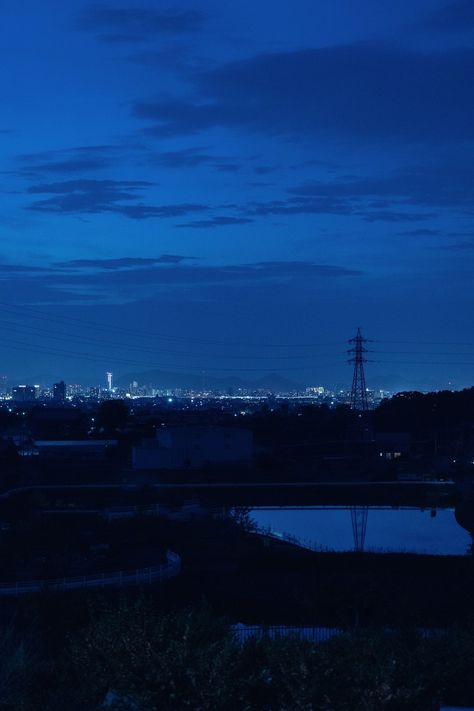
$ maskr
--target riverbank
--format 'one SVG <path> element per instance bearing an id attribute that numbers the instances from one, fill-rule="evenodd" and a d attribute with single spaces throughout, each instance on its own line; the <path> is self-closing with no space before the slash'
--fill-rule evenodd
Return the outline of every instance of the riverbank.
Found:
<path id="1" fill-rule="evenodd" d="M 333 481 L 323 482 L 260 482 L 222 481 L 218 483 L 204 481 L 164 482 L 153 479 L 143 483 L 129 478 L 126 483 L 62 484 L 39 483 L 5 489 L 0 496 L 0 503 L 26 499 L 34 500 L 36 507 L 40 504 L 52 506 L 56 500 L 62 503 L 94 506 L 112 503 L 117 505 L 136 504 L 176 503 L 191 499 L 197 499 L 212 506 L 254 506 L 355 505 L 377 505 L 431 507 L 449 507 L 455 505 L 459 495 L 454 482 L 368 482 L 364 481 L 344 482 Z"/>
<path id="2" fill-rule="evenodd" d="M 441 627 L 462 622 L 471 616 L 474 591 L 474 558 L 470 556 L 439 556 L 398 553 L 315 552 L 255 531 L 243 514 L 241 518 L 202 516 L 181 520 L 155 516 L 140 516 L 101 524 L 101 539 L 114 541 L 116 553 L 123 561 L 128 545 L 174 550 L 182 559 L 182 574 L 163 586 L 152 586 L 143 592 L 159 610 L 181 609 L 206 601 L 214 609 L 233 623 L 306 625 L 351 628 L 355 626 L 424 627 Z M 54 531 L 59 539 L 71 533 L 71 516 L 55 518 Z M 34 555 L 39 540 L 25 531 L 23 535 L 24 554 Z M 74 521 L 78 531 L 92 529 L 88 517 L 82 525 L 79 515 Z M 124 593 L 118 588 L 103 593 L 109 597 L 120 596 Z"/>
<path id="3" fill-rule="evenodd" d="M 252 534 L 242 541 L 234 555 L 226 559 L 225 570 L 217 558 L 206 556 L 197 543 L 193 552 L 183 553 L 183 578 L 171 583 L 169 588 L 170 600 L 183 606 L 204 598 L 216 610 L 234 621 L 249 624 L 283 624 L 332 626 L 350 628 L 354 626 L 441 627 L 463 621 L 472 615 L 472 597 L 474 593 L 474 559 L 469 556 L 432 556 L 401 553 L 318 553 L 259 534 Z"/>

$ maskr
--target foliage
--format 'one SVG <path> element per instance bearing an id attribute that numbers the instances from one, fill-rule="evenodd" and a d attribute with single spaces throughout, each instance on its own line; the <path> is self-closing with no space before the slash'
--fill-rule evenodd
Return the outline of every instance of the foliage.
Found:
<path id="1" fill-rule="evenodd" d="M 205 607 L 194 614 L 188 612 L 158 616 L 142 599 L 131 607 L 122 605 L 116 612 L 107 611 L 98 621 L 75 640 L 69 652 L 69 671 L 87 707 L 97 702 L 113 689 L 117 699 L 114 706 L 120 708 L 120 699 L 129 699 L 140 708 L 148 711 L 170 709 L 200 709 L 205 710 L 231 708 L 229 674 L 234 646 L 231 636 L 222 623 L 212 618 Z"/>
<path id="2" fill-rule="evenodd" d="M 374 422 L 377 429 L 390 431 L 408 431 L 415 434 L 421 431 L 429 431 L 452 427 L 467 422 L 472 422 L 474 407 L 474 388 L 457 391 L 442 391 L 423 394 L 419 392 L 400 392 L 390 399 L 384 400 L 374 412 Z"/>
<path id="3" fill-rule="evenodd" d="M 11 623 L 0 631 L 0 711 L 26 710 L 32 708 L 29 702 L 31 678 L 30 673 L 35 662 L 34 656 L 30 640 L 20 638 Z"/>
<path id="4" fill-rule="evenodd" d="M 238 507 L 233 507 L 229 513 L 229 517 L 232 522 L 245 533 L 253 533 L 257 531 L 258 527 L 255 521 L 251 516 L 251 508 L 240 506 Z"/>
<path id="5" fill-rule="evenodd" d="M 98 431 L 108 435 L 113 435 L 126 425 L 129 413 L 129 408 L 127 404 L 124 400 L 116 399 L 112 400 L 106 400 L 101 403 L 97 411 L 96 424 Z"/>
<path id="6" fill-rule="evenodd" d="M 0 635 L 0 711 L 32 711 L 40 708 L 45 711 L 91 711 L 101 708 L 132 711 L 324 711 L 432 711 L 441 700 L 453 704 L 471 704 L 474 699 L 474 626 L 468 625 L 426 638 L 412 632 L 368 631 L 340 636 L 317 645 L 290 637 L 273 640 L 265 636 L 240 643 L 227 625 L 206 607 L 167 614 L 159 613 L 152 601 L 141 598 L 113 604 L 104 599 L 90 609 L 84 626 L 47 653 L 38 638 L 33 646 L 22 641 L 11 624 Z"/>

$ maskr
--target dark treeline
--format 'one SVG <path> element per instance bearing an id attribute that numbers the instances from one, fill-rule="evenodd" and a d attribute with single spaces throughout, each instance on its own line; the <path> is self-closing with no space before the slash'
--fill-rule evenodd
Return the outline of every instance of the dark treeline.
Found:
<path id="1" fill-rule="evenodd" d="M 210 405 L 200 410 L 186 409 L 176 405 L 163 407 L 158 403 L 136 403 L 132 406 L 123 400 L 109 400 L 101 403 L 58 408 L 38 404 L 28 408 L 17 407 L 14 411 L 0 410 L 0 427 L 8 433 L 8 428 L 21 427 L 31 433 L 32 438 L 50 438 L 119 437 L 122 441 L 133 443 L 141 437 L 153 436 L 157 427 L 176 424 L 203 425 L 220 424 L 253 430 L 256 443 L 278 442 L 282 444 L 294 442 L 306 443 L 330 441 L 342 442 L 354 436 L 358 439 L 357 427 L 361 425 L 359 416 L 344 405 L 331 408 L 327 405 L 293 405 L 283 402 L 272 407 L 264 403 L 247 415 L 224 411 Z M 414 436 L 456 428 L 467 423 L 474 423 L 474 388 L 458 391 L 442 391 L 429 393 L 403 392 L 383 401 L 376 409 L 365 414 L 364 421 L 372 432 L 408 432 Z"/>
<path id="2" fill-rule="evenodd" d="M 389 399 L 383 401 L 373 414 L 373 420 L 376 428 L 383 430 L 399 430 L 408 431 L 414 434 L 436 428 L 445 428 L 456 427 L 463 423 L 474 423 L 474 387 L 460 391 L 441 391 L 424 394 L 419 392 L 402 392 Z"/>
<path id="3" fill-rule="evenodd" d="M 452 628 L 440 637 L 424 639 L 415 633 L 369 632 L 338 637 L 318 645 L 290 638 L 273 641 L 267 638 L 239 643 L 229 626 L 206 607 L 162 614 L 144 596 L 113 601 L 95 597 L 63 597 L 59 605 L 48 597 L 18 611 L 15 623 L 2 628 L 0 635 L 0 711 L 91 711 L 101 708 L 141 711 L 252 711 L 434 711 L 440 701 L 467 705 L 474 697 L 474 627 Z M 28 625 L 28 634 L 19 634 L 19 627 Z"/>

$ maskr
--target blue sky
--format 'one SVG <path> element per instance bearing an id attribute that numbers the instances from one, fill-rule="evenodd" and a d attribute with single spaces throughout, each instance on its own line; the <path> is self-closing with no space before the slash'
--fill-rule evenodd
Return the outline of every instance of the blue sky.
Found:
<path id="1" fill-rule="evenodd" d="M 309 385 L 350 382 L 344 342 L 360 326 L 373 343 L 367 383 L 387 387 L 461 387 L 471 385 L 474 357 L 472 274 L 473 270 L 474 4 L 471 0 L 419 0 L 395 3 L 382 0 L 265 2 L 97 3 L 24 0 L 6 7 L 2 23 L 0 143 L 2 148 L 0 238 L 1 371 L 10 376 L 100 380 L 107 368 L 117 373 L 155 368 L 220 375 L 234 373 L 256 378 L 273 371 Z"/>

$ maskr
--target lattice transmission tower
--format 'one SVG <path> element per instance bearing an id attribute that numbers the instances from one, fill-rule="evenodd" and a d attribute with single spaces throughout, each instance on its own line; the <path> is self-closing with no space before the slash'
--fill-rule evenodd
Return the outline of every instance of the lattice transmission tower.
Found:
<path id="1" fill-rule="evenodd" d="M 368 410 L 367 394 L 364 369 L 364 364 L 367 360 L 365 355 L 368 351 L 363 345 L 368 341 L 362 336 L 360 327 L 359 326 L 356 336 L 348 341 L 351 346 L 348 352 L 350 356 L 348 363 L 354 364 L 354 368 L 350 402 L 350 408 L 353 410 L 364 411 Z"/>
<path id="2" fill-rule="evenodd" d="M 368 515 L 368 506 L 356 506 L 350 508 L 353 533 L 354 549 L 357 552 L 364 552 Z"/>

